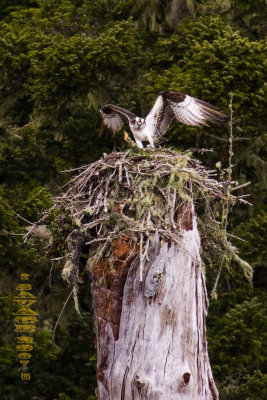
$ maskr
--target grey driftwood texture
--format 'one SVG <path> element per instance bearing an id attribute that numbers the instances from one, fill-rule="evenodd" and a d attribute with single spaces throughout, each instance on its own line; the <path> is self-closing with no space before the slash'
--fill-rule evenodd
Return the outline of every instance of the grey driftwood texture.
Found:
<path id="1" fill-rule="evenodd" d="M 98 392 L 99 400 L 211 400 L 218 399 L 218 393 L 213 379 L 208 357 L 205 330 L 205 319 L 207 312 L 207 299 L 203 272 L 201 267 L 200 248 L 200 240 L 196 224 L 196 216 L 191 214 L 193 221 L 189 230 L 183 229 L 180 246 L 176 242 L 160 245 L 156 236 L 150 254 L 150 261 L 146 262 L 143 268 L 143 281 L 140 281 L 140 264 L 138 258 L 131 263 L 124 286 L 122 306 L 118 338 L 114 338 L 114 333 L 110 323 L 99 318 L 96 309 L 95 319 L 97 330 L 98 372 Z M 93 282 L 93 295 L 96 289 Z"/>

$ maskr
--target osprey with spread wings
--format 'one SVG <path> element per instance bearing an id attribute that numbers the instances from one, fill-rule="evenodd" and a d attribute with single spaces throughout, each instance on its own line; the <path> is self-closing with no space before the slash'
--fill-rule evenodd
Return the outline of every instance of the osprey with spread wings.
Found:
<path id="1" fill-rule="evenodd" d="M 125 123 L 128 123 L 131 130 L 134 136 L 136 143 L 139 148 L 143 148 L 143 141 L 148 141 L 151 147 L 154 148 L 154 143 L 160 140 L 167 130 L 173 119 L 175 119 L 187 125 L 195 126 L 208 125 L 207 121 L 215 123 L 221 123 L 225 122 L 227 117 L 222 113 L 217 110 L 215 106 L 187 95 L 172 91 L 166 90 L 159 93 L 151 110 L 145 118 L 139 118 L 133 113 L 116 105 L 110 104 L 105 105 L 100 111 L 103 119 L 103 123 L 114 133 L 120 130 Z"/>

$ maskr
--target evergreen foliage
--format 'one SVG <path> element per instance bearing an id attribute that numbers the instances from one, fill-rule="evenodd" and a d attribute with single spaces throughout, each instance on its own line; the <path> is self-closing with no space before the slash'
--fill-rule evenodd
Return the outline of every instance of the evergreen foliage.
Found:
<path id="1" fill-rule="evenodd" d="M 227 0 L 223 1 L 197 0 L 193 1 L 99 0 L 44 0 L 28 1 L 2 0 L 0 4 L 0 223 L 1 304 L 2 316 L 0 359 L 1 363 L 0 385 L 4 388 L 3 398 L 21 400 L 28 398 L 68 400 L 94 400 L 95 377 L 94 372 L 95 358 L 89 286 L 86 276 L 78 294 L 82 319 L 77 315 L 72 303 L 67 304 L 54 336 L 57 348 L 51 339 L 53 329 L 70 290 L 62 281 L 57 260 L 53 265 L 43 256 L 48 242 L 33 237 L 23 244 L 25 228 L 51 206 L 53 197 L 62 194 L 62 187 L 71 177 L 64 170 L 90 163 L 114 148 L 126 148 L 120 132 L 113 137 L 106 131 L 99 135 L 100 126 L 99 107 L 106 103 L 116 103 L 145 115 L 159 90 L 169 88 L 190 94 L 217 105 L 227 113 L 231 91 L 233 93 L 234 135 L 233 178 L 241 183 L 252 181 L 249 190 L 254 207 L 241 206 L 230 216 L 229 223 L 232 233 L 245 241 L 233 239 L 233 244 L 239 248 L 240 256 L 264 274 L 254 279 L 254 289 L 242 276 L 239 268 L 225 260 L 217 290 L 218 298 L 210 301 L 208 324 L 209 352 L 222 399 L 237 400 L 264 399 L 267 383 L 266 344 L 266 281 L 263 277 L 267 270 L 264 236 L 266 229 L 266 161 L 266 55 L 266 5 L 264 1 Z M 29 382 L 21 382 L 16 350 L 16 337 L 12 326 L 15 290 L 22 272 L 29 272 L 33 291 L 38 297 L 38 326 L 30 369 L 33 379 Z M 226 127 L 213 127 L 208 130 L 181 126 L 173 124 L 167 135 L 170 145 L 181 150 L 198 147 L 213 148 L 213 152 L 204 153 L 201 160 L 211 169 L 217 168 L 224 180 L 229 156 L 229 133 Z M 206 269 L 208 289 L 212 289 L 219 265 L 207 262 Z"/>

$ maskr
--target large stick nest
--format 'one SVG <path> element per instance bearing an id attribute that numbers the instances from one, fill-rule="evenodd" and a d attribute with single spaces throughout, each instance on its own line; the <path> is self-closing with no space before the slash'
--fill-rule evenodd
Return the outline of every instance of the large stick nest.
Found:
<path id="1" fill-rule="evenodd" d="M 69 182 L 67 191 L 62 197 L 56 198 L 55 205 L 50 211 L 46 222 L 54 237 L 54 243 L 51 248 L 64 254 L 65 265 L 63 271 L 63 277 L 74 285 L 79 279 L 79 271 L 82 253 L 85 249 L 88 256 L 87 265 L 93 265 L 104 259 L 113 265 L 112 244 L 116 239 L 124 237 L 131 243 L 133 248 L 138 248 L 138 256 L 141 264 L 149 259 L 150 244 L 156 232 L 162 242 L 171 241 L 180 243 L 181 235 L 186 226 L 185 216 L 189 205 L 194 204 L 201 239 L 203 260 L 219 260 L 220 254 L 241 262 L 247 275 L 251 274 L 249 266 L 239 259 L 226 231 L 225 215 L 237 200 L 231 191 L 236 182 L 220 182 L 214 178 L 218 172 L 209 170 L 198 161 L 190 157 L 190 152 L 183 153 L 167 150 L 157 151 L 153 150 L 132 155 L 128 152 L 114 152 L 85 167 L 79 168 L 79 174 Z"/>

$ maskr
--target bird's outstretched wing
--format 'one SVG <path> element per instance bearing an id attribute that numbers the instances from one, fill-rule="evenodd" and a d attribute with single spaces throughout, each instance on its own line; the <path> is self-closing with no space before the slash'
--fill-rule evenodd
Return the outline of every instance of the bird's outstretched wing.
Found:
<path id="1" fill-rule="evenodd" d="M 176 92 L 166 90 L 159 93 L 153 106 L 146 118 L 147 125 L 149 124 L 151 135 L 156 138 L 163 136 L 174 118 L 187 125 L 196 126 L 200 126 L 202 125 L 209 126 L 207 121 L 215 123 L 222 123 L 226 121 L 227 117 L 222 113 L 217 110 L 215 106 L 197 99 L 193 97 Z"/>
<path id="2" fill-rule="evenodd" d="M 159 137 L 164 135 L 175 116 L 171 106 L 166 98 L 162 95 L 162 91 L 157 97 L 153 106 L 149 113 L 146 117 L 146 125 L 152 137 L 152 138 Z"/>
<path id="3" fill-rule="evenodd" d="M 129 123 L 132 119 L 135 119 L 136 115 L 131 112 L 118 106 L 111 104 L 107 104 L 100 110 L 101 112 L 102 117 L 104 125 L 106 125 L 114 133 L 120 130 L 125 123 Z"/>

